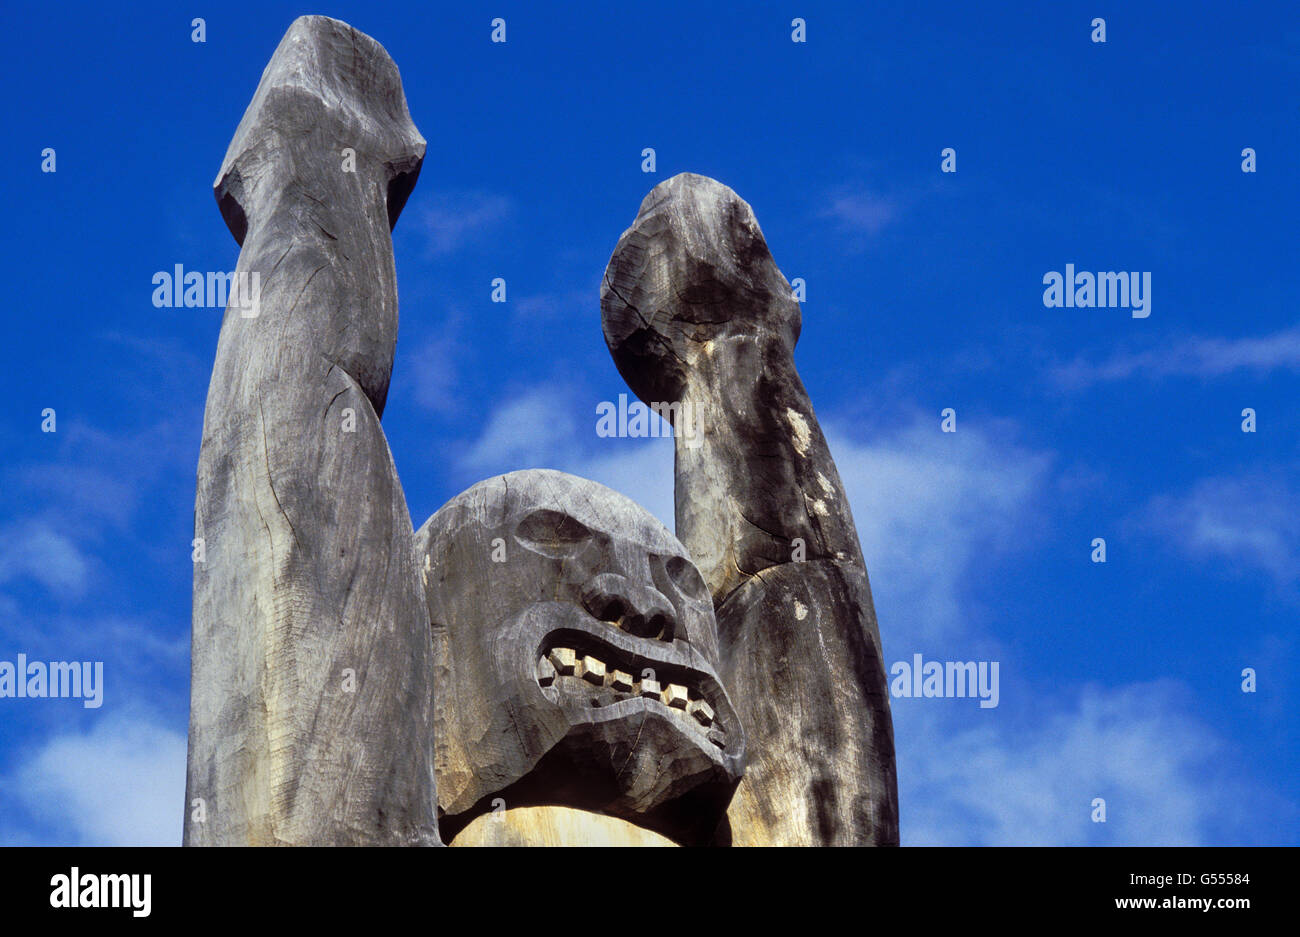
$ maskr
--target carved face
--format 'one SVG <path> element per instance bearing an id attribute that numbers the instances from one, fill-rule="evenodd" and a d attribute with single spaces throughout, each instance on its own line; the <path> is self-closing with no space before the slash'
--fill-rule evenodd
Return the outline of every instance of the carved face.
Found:
<path id="1" fill-rule="evenodd" d="M 711 596 L 683 547 L 655 518 L 634 502 L 594 482 L 544 469 L 503 475 L 478 484 L 444 506 L 418 533 L 435 646 L 439 801 L 449 836 L 500 797 L 510 807 L 554 803 L 607 813 L 686 839 L 707 835 L 717 825 L 742 771 L 744 736 L 717 674 L 718 644 Z"/>

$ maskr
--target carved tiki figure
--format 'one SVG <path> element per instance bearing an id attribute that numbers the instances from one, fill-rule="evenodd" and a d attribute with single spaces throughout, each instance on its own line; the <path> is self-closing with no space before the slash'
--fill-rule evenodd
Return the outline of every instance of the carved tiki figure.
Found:
<path id="1" fill-rule="evenodd" d="M 647 510 L 601 484 L 555 471 L 529 469 L 482 481 L 443 506 L 416 534 L 434 643 L 435 737 L 442 838 L 450 844 L 470 822 L 503 806 L 507 815 L 490 818 L 514 832 L 494 837 L 491 825 L 477 823 L 469 841 L 555 842 L 562 822 L 535 812 L 515 816 L 516 809 L 549 805 L 622 819 L 681 843 L 711 841 L 742 771 L 746 742 L 734 709 L 717 675 L 718 645 L 711 596 L 684 548 Z M 609 842 L 647 842 L 637 830 L 595 832 L 602 824 L 591 822 L 579 827 Z"/>
<path id="2" fill-rule="evenodd" d="M 241 249 L 237 272 L 261 277 L 260 307 L 252 317 L 232 303 L 223 320 L 208 394 L 198 469 L 194 536 L 206 542 L 206 561 L 194 564 L 191 703 L 184 842 L 199 845 L 417 845 L 437 843 L 431 722 L 430 647 L 408 508 L 381 425 L 397 334 L 397 297 L 391 231 L 418 176 L 426 145 L 409 116 L 397 67 L 378 42 L 337 20 L 313 15 L 295 20 L 279 44 L 228 149 L 214 188 L 220 210 Z M 339 170 L 344 147 L 355 156 L 354 173 Z"/>
<path id="3" fill-rule="evenodd" d="M 381 424 L 398 325 L 391 230 L 417 178 L 426 146 L 407 111 L 397 68 L 378 43 L 335 19 L 303 16 L 285 33 L 230 146 L 215 188 L 223 216 L 242 249 L 237 272 L 262 278 L 258 314 L 227 308 L 209 389 L 196 492 L 195 537 L 205 539 L 207 559 L 195 565 L 186 841 L 187 845 L 522 843 L 890 844 L 899 842 L 892 728 L 872 597 L 847 498 L 792 356 L 802 316 L 747 204 L 720 182 L 686 173 L 656 186 L 614 249 L 600 294 L 605 338 L 620 372 L 644 402 L 702 418 L 702 432 L 676 437 L 676 537 L 635 502 L 594 482 L 543 469 L 485 480 L 454 498 L 415 533 Z M 339 171 L 344 148 L 355 171 Z"/>
<path id="4" fill-rule="evenodd" d="M 731 843 L 759 845 L 898 844 L 898 822 L 893 733 L 884 664 L 869 582 L 847 497 L 793 357 L 803 318 L 789 283 L 776 265 L 751 207 L 724 183 L 686 172 L 658 184 L 648 195 L 612 253 L 601 289 L 602 323 L 607 345 L 622 376 L 644 403 L 677 402 L 670 415 L 689 412 L 701 420 L 702 435 L 675 435 L 675 529 L 712 593 L 720 635 L 720 673 L 746 729 L 750 755 L 746 775 L 728 810 Z"/>

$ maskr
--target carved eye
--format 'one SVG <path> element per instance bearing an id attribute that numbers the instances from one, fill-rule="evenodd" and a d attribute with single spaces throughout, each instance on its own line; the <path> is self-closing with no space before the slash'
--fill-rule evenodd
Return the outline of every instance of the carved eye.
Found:
<path id="1" fill-rule="evenodd" d="M 568 515 L 554 510 L 540 509 L 529 514 L 520 523 L 515 532 L 516 539 L 524 545 L 547 556 L 558 557 L 572 556 L 592 535 L 591 531 L 580 522 Z"/>
<path id="2" fill-rule="evenodd" d="M 667 560 L 665 567 L 669 577 L 675 586 L 687 597 L 702 601 L 710 601 L 710 595 L 702 577 L 693 563 L 683 557 L 673 556 Z"/>

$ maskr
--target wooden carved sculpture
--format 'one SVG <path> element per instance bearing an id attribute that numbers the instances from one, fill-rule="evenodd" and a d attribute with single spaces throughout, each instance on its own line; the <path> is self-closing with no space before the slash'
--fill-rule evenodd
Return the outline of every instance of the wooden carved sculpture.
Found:
<path id="1" fill-rule="evenodd" d="M 414 531 L 381 424 L 397 336 L 396 282 L 390 232 L 419 174 L 425 143 L 410 120 L 396 66 L 376 41 L 331 18 L 299 18 L 279 45 L 231 144 L 215 187 L 220 210 L 242 248 L 237 272 L 259 274 L 257 309 L 227 308 L 213 369 L 199 463 L 195 527 L 207 555 L 194 570 L 192 689 L 185 843 L 198 844 L 897 844 L 898 828 L 892 725 L 871 590 L 844 490 L 793 360 L 801 314 L 748 205 L 720 182 L 686 173 L 656 186 L 615 248 L 600 294 L 605 339 L 628 386 L 646 402 L 703 419 L 676 446 L 676 537 L 633 501 L 592 481 L 544 469 L 518 471 L 474 484 Z"/>

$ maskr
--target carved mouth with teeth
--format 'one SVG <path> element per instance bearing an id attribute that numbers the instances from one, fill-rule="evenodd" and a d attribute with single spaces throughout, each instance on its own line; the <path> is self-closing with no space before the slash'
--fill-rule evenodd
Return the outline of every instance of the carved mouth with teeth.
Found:
<path id="1" fill-rule="evenodd" d="M 703 673 L 679 665 L 661 664 L 648 668 L 623 659 L 622 653 L 616 649 L 572 640 L 578 636 L 571 632 L 559 640 L 544 644 L 536 663 L 536 681 L 552 700 L 582 698 L 594 709 L 637 700 L 645 707 L 668 713 L 721 749 L 726 750 L 726 732 L 718 720 L 717 708 L 709 700 L 714 682 Z"/>
<path id="2" fill-rule="evenodd" d="M 514 806 L 561 805 L 620 818 L 689 844 L 710 842 L 744 772 L 746 749 L 745 729 L 718 675 L 712 655 L 710 608 L 688 609 L 680 628 L 673 619 L 672 637 L 635 633 L 616 620 L 600 619 L 574 601 L 533 602 L 501 626 L 487 661 L 498 682 L 500 704 L 487 707 L 481 737 L 494 740 L 492 758 L 481 772 L 464 776 L 469 783 L 438 822 L 445 839 L 450 839 L 477 815 L 490 810 L 497 797 Z M 507 758 L 517 742 L 517 758 L 513 766 Z M 522 726 L 536 727 L 530 737 L 521 734 Z"/>

